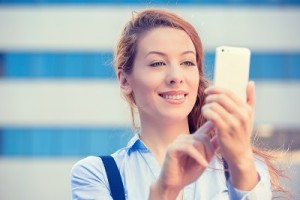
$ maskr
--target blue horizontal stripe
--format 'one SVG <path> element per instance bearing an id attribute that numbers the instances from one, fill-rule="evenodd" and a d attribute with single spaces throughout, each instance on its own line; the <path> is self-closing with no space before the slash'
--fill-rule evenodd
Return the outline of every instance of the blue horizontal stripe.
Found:
<path id="1" fill-rule="evenodd" d="M 112 52 L 86 53 L 44 53 L 38 52 L 34 53 L 18 52 L 13 53 L 4 53 L 0 58 L 2 61 L 2 76 L 9 78 L 108 78 L 110 79 L 115 78 L 115 75 L 112 63 L 113 57 Z"/>
<path id="2" fill-rule="evenodd" d="M 1 130 L 0 131 L 0 156 L 24 156 L 28 157 L 37 156 L 75 156 L 98 155 L 105 155 L 110 154 L 120 148 L 125 146 L 129 140 L 133 135 L 131 128 L 112 128 L 90 129 L 54 129 L 50 128 L 38 129 L 32 129 L 26 128 L 22 129 L 14 128 L 6 128 Z"/>
<path id="3" fill-rule="evenodd" d="M 0 76 L 3 78 L 25 78 L 29 79 L 42 78 L 73 78 L 96 79 L 115 79 L 115 75 L 113 67 L 113 57 L 112 52 L 81 52 L 71 53 L 73 52 L 63 53 L 35 52 L 6 52 L 1 54 L 0 55 Z M 261 53 L 253 52 L 251 59 L 250 79 L 255 80 L 300 80 L 300 53 Z M 210 79 L 212 78 L 214 65 L 214 53 L 208 52 L 205 56 L 205 70 L 206 76 Z"/>
<path id="4" fill-rule="evenodd" d="M 201 4 L 218 5 L 274 5 L 278 6 L 289 5 L 298 5 L 300 4 L 299 0 L 200 0 L 145 0 L 1 0 L 0 5 L 24 4 L 31 4 L 35 5 L 48 4 L 78 4 L 82 5 L 97 4 L 121 5 L 127 4 L 144 5 L 188 5 L 192 4 L 193 5 L 198 4 L 203 5 Z"/>
<path id="5" fill-rule="evenodd" d="M 271 81 L 275 80 L 284 81 L 288 81 L 293 80 L 300 81 L 300 53 L 257 53 L 253 52 L 251 56 L 250 79 L 253 80 L 266 80 Z M 205 72 L 208 78 L 212 80 L 212 76 L 214 69 L 214 61 L 215 57 L 214 54 L 207 53 L 205 57 Z"/>

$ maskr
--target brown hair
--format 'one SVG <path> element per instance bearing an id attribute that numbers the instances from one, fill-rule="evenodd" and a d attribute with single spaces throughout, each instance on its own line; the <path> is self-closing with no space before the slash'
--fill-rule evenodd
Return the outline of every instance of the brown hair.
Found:
<path id="1" fill-rule="evenodd" d="M 196 60 L 200 78 L 196 102 L 192 110 L 188 116 L 188 120 L 190 132 L 193 133 L 204 124 L 206 120 L 204 118 L 201 111 L 201 107 L 203 106 L 205 97 L 204 90 L 208 85 L 208 81 L 204 78 L 203 65 L 203 50 L 200 38 L 196 30 L 191 24 L 174 14 L 163 10 L 153 9 L 148 9 L 140 13 L 134 13 L 132 20 L 129 21 L 122 32 L 116 47 L 114 58 L 115 71 L 122 70 L 129 75 L 133 70 L 133 66 L 137 49 L 138 41 L 141 36 L 154 28 L 163 27 L 170 27 L 184 31 L 188 34 L 194 45 L 196 50 Z M 253 152 L 264 159 L 268 167 L 271 177 L 271 181 L 274 191 L 284 191 L 279 184 L 279 177 L 282 173 L 275 168 L 271 161 L 272 160 L 272 156 L 257 148 L 253 147 Z M 130 106 L 133 124 L 133 127 L 136 127 L 134 119 L 134 112 L 135 102 L 132 94 L 125 97 Z"/>

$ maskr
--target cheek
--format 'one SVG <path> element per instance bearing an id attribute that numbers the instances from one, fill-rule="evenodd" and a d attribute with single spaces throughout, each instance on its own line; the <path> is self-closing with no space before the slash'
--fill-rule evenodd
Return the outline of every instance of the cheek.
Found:
<path id="1" fill-rule="evenodd" d="M 132 82 L 132 86 L 134 93 L 135 91 L 138 92 L 144 92 L 148 91 L 152 89 L 153 82 L 145 76 L 142 76 L 137 79 L 136 79 Z"/>
<path id="2" fill-rule="evenodd" d="M 132 79 L 131 84 L 134 90 L 142 92 L 146 92 L 152 91 L 152 92 L 156 90 L 158 86 L 162 83 L 163 79 L 163 74 L 159 73 L 154 73 L 156 72 L 144 70 L 143 72 L 138 71 L 135 75 L 134 73 L 134 78 Z"/>
<path id="3" fill-rule="evenodd" d="M 199 85 L 200 78 L 198 72 L 196 72 L 194 73 L 189 76 L 189 80 L 191 87 L 195 88 L 196 89 L 196 93 Z"/>
<path id="4" fill-rule="evenodd" d="M 156 87 L 154 83 L 155 83 L 155 80 L 148 78 L 150 77 L 144 76 L 139 77 L 141 78 L 137 78 L 133 80 L 132 79 L 131 85 L 132 83 L 132 88 L 135 99 L 137 104 L 143 104 L 152 96 L 155 91 Z"/>
<path id="5" fill-rule="evenodd" d="M 198 91 L 200 78 L 199 79 L 199 75 L 195 74 L 194 73 L 193 77 L 190 78 L 190 83 L 191 93 L 193 97 L 192 99 L 195 101 L 196 101 Z"/>

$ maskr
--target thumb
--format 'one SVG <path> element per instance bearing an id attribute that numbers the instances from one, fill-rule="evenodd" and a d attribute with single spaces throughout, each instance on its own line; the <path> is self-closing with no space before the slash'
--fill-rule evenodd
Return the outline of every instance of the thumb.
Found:
<path id="1" fill-rule="evenodd" d="M 219 143 L 216 135 L 214 136 L 212 136 L 214 137 L 210 140 L 212 145 L 213 146 L 215 151 L 217 151 L 219 148 Z"/>
<path id="2" fill-rule="evenodd" d="M 202 136 L 202 134 L 206 134 L 213 130 L 215 128 L 214 124 L 210 121 L 205 122 L 199 129 L 195 130 L 197 131 L 193 134 L 197 139 L 197 136 L 202 138 L 201 134 Z"/>

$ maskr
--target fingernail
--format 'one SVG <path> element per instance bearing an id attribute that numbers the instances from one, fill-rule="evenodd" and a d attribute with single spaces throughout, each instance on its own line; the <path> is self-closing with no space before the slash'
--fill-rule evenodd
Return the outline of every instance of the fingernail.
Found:
<path id="1" fill-rule="evenodd" d="M 208 104 L 206 104 L 202 106 L 201 111 L 203 112 L 208 106 Z"/>

